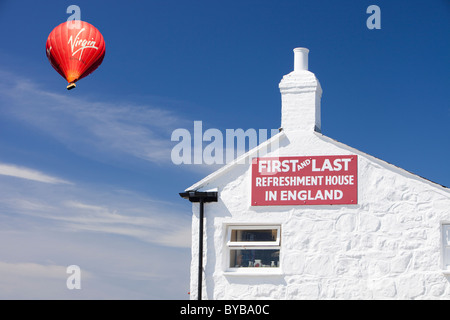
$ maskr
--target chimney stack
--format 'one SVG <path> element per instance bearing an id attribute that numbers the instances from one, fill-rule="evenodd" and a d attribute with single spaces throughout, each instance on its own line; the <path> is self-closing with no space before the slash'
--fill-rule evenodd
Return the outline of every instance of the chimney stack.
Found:
<path id="1" fill-rule="evenodd" d="M 294 48 L 294 70 L 290 73 L 284 76 L 279 85 L 280 90 L 282 97 L 282 111 L 281 128 L 285 131 L 321 132 L 320 105 L 322 90 L 319 81 L 312 72 L 308 71 L 308 56 L 309 50 L 306 48 Z"/>
<path id="2" fill-rule="evenodd" d="M 294 71 L 307 70 L 308 70 L 308 57 L 309 49 L 305 48 L 296 48 L 292 51 L 294 51 Z"/>

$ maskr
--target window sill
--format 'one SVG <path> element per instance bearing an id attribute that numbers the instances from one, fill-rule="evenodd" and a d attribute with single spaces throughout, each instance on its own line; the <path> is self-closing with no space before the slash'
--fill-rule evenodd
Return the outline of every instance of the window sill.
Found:
<path id="1" fill-rule="evenodd" d="M 284 274 L 281 269 L 282 268 L 249 268 L 247 269 L 228 269 L 222 273 L 226 276 L 257 276 L 255 277 L 262 276 L 283 276 Z"/>
<path id="2" fill-rule="evenodd" d="M 445 269 L 441 270 L 441 272 L 445 275 L 450 275 L 450 269 Z"/>

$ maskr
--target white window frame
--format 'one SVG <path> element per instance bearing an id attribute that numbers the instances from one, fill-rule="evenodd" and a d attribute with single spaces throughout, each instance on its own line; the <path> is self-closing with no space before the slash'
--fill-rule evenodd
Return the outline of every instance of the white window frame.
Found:
<path id="1" fill-rule="evenodd" d="M 252 225 L 241 224 L 237 225 L 231 224 L 226 226 L 227 228 L 225 246 L 226 244 L 225 274 L 230 275 L 266 275 L 281 274 L 281 224 L 250 224 Z M 238 250 L 236 249 L 249 250 L 253 249 L 258 250 L 280 250 L 280 255 L 277 267 L 230 267 L 231 250 Z M 270 229 L 277 230 L 277 236 L 275 241 L 231 241 L 232 230 L 267 230 Z"/>

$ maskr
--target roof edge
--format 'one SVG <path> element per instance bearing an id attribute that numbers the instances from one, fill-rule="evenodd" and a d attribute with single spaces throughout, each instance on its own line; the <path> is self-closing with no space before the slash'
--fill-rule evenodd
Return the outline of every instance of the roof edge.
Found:
<path id="1" fill-rule="evenodd" d="M 274 142 L 286 137 L 285 131 L 281 131 L 269 139 L 260 144 L 254 148 L 248 151 L 235 159 L 217 170 L 213 172 L 201 180 L 189 187 L 184 190 L 186 191 L 199 190 L 205 186 L 213 180 L 221 176 L 227 172 L 233 167 L 238 164 L 246 163 L 244 161 L 253 155 L 253 154 L 258 153 L 261 149 L 266 148 Z"/>
<path id="2" fill-rule="evenodd" d="M 345 148 L 351 151 L 368 158 L 373 161 L 381 165 L 387 166 L 396 171 L 400 174 L 408 175 L 420 180 L 431 185 L 440 189 L 446 192 L 450 192 L 450 188 L 423 177 L 412 172 L 397 166 L 384 160 L 364 152 L 358 149 L 352 147 L 346 144 L 329 137 L 319 132 L 313 132 L 319 138 L 328 142 L 339 145 L 340 147 Z"/>

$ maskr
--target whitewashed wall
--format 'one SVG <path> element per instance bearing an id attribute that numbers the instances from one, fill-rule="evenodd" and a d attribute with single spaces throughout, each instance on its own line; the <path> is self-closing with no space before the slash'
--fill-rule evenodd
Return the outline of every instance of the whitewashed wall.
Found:
<path id="1" fill-rule="evenodd" d="M 450 221 L 450 194 L 449 190 L 366 154 L 314 132 L 286 132 L 276 153 L 266 155 L 294 156 L 337 155 L 358 154 L 358 205 L 250 207 L 251 172 L 249 164 L 234 165 L 226 172 L 204 182 L 201 186 L 203 190 L 218 187 L 220 202 L 205 204 L 205 225 L 203 299 L 450 299 L 450 276 L 442 271 L 441 223 Z M 235 223 L 268 223 L 281 224 L 281 235 L 280 274 L 259 276 L 255 275 L 238 276 L 226 273 L 226 225 Z M 197 299 L 198 225 L 198 204 L 193 204 L 192 239 L 191 299 Z"/>

